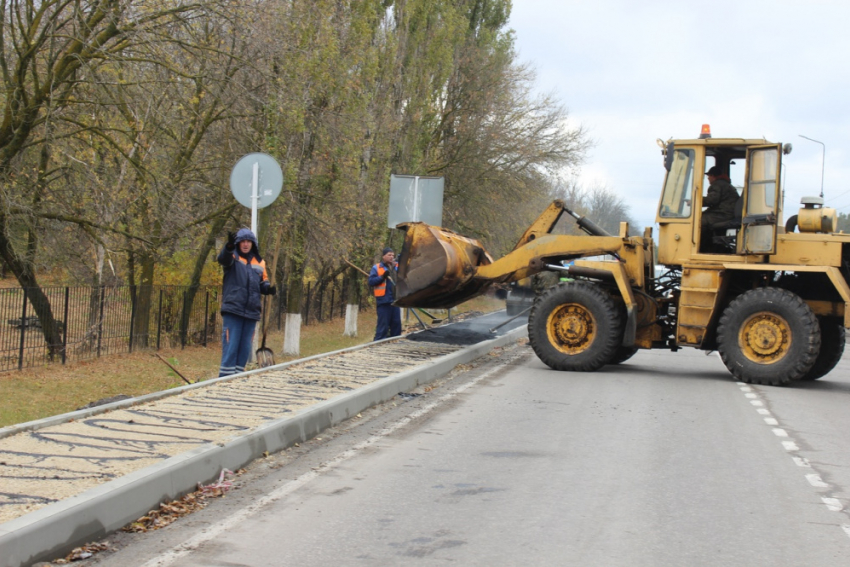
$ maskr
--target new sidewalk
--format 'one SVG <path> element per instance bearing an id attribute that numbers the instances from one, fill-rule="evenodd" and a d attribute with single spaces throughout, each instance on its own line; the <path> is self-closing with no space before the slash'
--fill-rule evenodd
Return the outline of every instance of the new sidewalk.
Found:
<path id="1" fill-rule="evenodd" d="M 417 337 L 422 343 L 452 345 L 454 351 L 306 407 L 284 416 L 274 417 L 237 433 L 225 441 L 209 442 L 34 511 L 0 525 L 0 567 L 18 567 L 61 556 L 75 547 L 102 537 L 132 522 L 162 502 L 175 499 L 218 477 L 223 468 L 237 470 L 267 452 L 275 452 L 304 441 L 372 406 L 382 403 L 402 392 L 406 392 L 444 376 L 457 366 L 484 356 L 492 349 L 512 343 L 525 335 L 524 319 L 517 320 L 491 334 L 489 329 L 505 319 L 503 312 L 466 322 L 452 324 L 400 339 L 393 339 L 247 373 L 240 376 L 259 378 L 264 372 L 279 371 L 285 367 L 385 345 L 392 342 L 414 344 Z M 145 400 L 126 400 L 97 410 L 112 411 L 131 406 Z M 48 419 L 53 423 L 66 422 L 80 412 Z M 175 392 L 179 395 L 194 389 L 188 386 Z"/>

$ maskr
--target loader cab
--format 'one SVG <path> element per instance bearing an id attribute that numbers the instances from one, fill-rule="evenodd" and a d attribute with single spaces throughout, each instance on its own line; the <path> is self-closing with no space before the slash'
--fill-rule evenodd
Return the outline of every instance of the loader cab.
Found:
<path id="1" fill-rule="evenodd" d="M 777 226 L 781 221 L 781 199 L 779 180 L 782 146 L 760 140 L 729 139 L 670 140 L 664 145 L 666 176 L 656 220 L 659 225 L 659 239 L 658 260 L 660 264 L 679 265 L 693 260 L 704 261 L 741 262 L 755 255 L 761 256 L 775 252 Z M 718 221 L 705 213 L 705 198 L 710 184 L 705 174 L 714 167 L 726 174 L 738 195 L 731 216 Z"/>

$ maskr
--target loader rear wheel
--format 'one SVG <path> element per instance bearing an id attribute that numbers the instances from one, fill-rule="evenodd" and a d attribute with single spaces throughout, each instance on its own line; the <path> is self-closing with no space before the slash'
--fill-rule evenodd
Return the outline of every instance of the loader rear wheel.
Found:
<path id="1" fill-rule="evenodd" d="M 736 298 L 724 311 L 718 327 L 718 350 L 725 365 L 734 376 L 743 382 L 770 385 L 784 385 L 793 380 L 801 379 L 813 367 L 820 351 L 821 335 L 817 319 L 812 311 L 799 296 L 787 290 L 767 287 L 751 290 Z"/>
<path id="2" fill-rule="evenodd" d="M 548 289 L 535 302 L 528 323 L 530 344 L 537 355 L 544 363 L 556 370 L 583 371 L 594 371 L 612 361 L 620 346 L 623 332 L 623 321 L 619 310 L 611 297 L 599 286 L 586 282 L 567 282 Z"/>
<path id="3" fill-rule="evenodd" d="M 821 345 L 819 354 L 813 366 L 800 380 L 810 381 L 819 379 L 829 373 L 838 363 L 842 357 L 845 347 L 845 329 L 841 321 L 833 318 L 822 317 L 818 318 L 821 335 Z"/>

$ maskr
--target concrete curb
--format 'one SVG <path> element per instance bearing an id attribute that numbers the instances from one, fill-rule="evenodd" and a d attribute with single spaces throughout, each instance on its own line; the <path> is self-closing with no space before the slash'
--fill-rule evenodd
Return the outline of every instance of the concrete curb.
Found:
<path id="1" fill-rule="evenodd" d="M 103 537 L 137 519 L 162 502 L 173 500 L 196 489 L 198 483 L 205 483 L 217 478 L 223 468 L 237 470 L 268 451 L 272 453 L 306 440 L 370 407 L 385 402 L 401 392 L 405 392 L 444 376 L 457 366 L 479 358 L 494 348 L 508 344 L 523 336 L 526 330 L 524 326 L 489 341 L 476 344 L 399 374 L 379 380 L 364 387 L 304 409 L 292 416 L 271 421 L 224 444 L 208 444 L 45 507 L 0 525 L 0 567 L 20 567 L 62 556 L 75 547 Z"/>

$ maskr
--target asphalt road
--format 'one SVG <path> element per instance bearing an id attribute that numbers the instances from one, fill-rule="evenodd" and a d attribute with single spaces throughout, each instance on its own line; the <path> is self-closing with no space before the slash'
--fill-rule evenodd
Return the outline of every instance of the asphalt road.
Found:
<path id="1" fill-rule="evenodd" d="M 109 538 L 119 550 L 97 555 L 89 564 L 162 566 L 379 565 L 493 565 L 698 566 L 707 565 L 834 566 L 847 564 L 850 553 L 850 363 L 848 357 L 825 379 L 788 388 L 752 387 L 733 382 L 717 356 L 688 350 L 641 352 L 625 364 L 594 373 L 561 373 L 548 370 L 526 346 L 508 349 L 419 396 L 377 408 L 311 442 L 260 462 L 241 478 L 242 487 L 205 510 L 153 533 Z"/>

